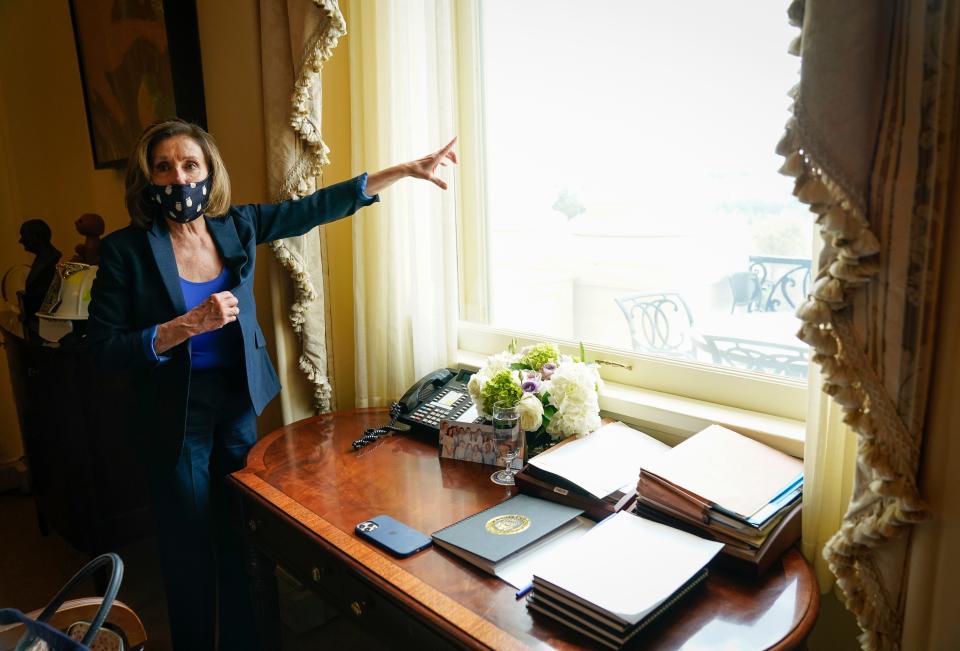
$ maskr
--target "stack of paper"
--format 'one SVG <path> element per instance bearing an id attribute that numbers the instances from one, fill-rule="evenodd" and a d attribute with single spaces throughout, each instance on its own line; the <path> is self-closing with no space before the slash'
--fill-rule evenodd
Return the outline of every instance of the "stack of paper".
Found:
<path id="1" fill-rule="evenodd" d="M 707 565 L 723 545 L 622 512 L 607 518 L 576 541 L 534 567 L 533 589 L 527 599 L 528 609 L 556 620 L 614 649 L 620 648 L 643 628 L 704 579 Z"/>
<path id="2" fill-rule="evenodd" d="M 636 494 L 637 479 L 641 468 L 670 450 L 668 446 L 644 433 L 619 422 L 613 422 L 582 438 L 570 439 L 530 459 L 528 466 L 516 477 L 520 492 L 583 509 L 587 515 L 597 520 L 602 519 L 630 505 Z"/>
<path id="3" fill-rule="evenodd" d="M 724 552 L 738 558 L 764 564 L 763 569 L 776 557 L 799 537 L 803 473 L 803 465 L 801 461 L 718 425 L 712 425 L 681 443 L 664 455 L 644 465 L 638 483 L 638 514 L 701 531 L 726 545 Z"/>

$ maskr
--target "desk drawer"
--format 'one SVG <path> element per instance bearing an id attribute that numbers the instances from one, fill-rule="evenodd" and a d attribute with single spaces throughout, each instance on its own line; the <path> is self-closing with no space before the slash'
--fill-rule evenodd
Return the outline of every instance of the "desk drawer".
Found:
<path id="1" fill-rule="evenodd" d="M 302 584 L 313 590 L 345 616 L 363 628 L 366 633 L 372 633 L 381 638 L 385 648 L 449 649 L 457 647 L 400 606 L 396 602 L 349 569 L 317 540 L 309 536 L 305 530 L 255 502 L 244 499 L 244 511 L 247 531 L 251 542 L 274 560 Z"/>
<path id="2" fill-rule="evenodd" d="M 279 564 L 300 582 L 319 592 L 332 601 L 342 598 L 343 589 L 340 580 L 345 570 L 320 543 L 312 539 L 304 529 L 288 521 L 282 516 L 255 502 L 244 500 L 244 517 L 250 542 Z"/>
<path id="3" fill-rule="evenodd" d="M 408 612 L 396 605 L 394 601 L 354 574 L 343 575 L 344 601 L 348 608 L 344 612 L 366 631 L 372 631 L 382 639 L 385 648 L 408 649 L 430 649 L 445 650 L 457 647 L 421 622 Z"/>

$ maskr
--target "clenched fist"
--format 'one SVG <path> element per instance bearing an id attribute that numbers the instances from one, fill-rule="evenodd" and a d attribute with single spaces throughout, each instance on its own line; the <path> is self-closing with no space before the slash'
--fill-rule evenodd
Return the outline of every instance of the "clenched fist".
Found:
<path id="1" fill-rule="evenodd" d="M 211 295 L 189 313 L 191 316 L 198 334 L 218 329 L 236 320 L 239 314 L 238 299 L 229 291 L 222 291 Z"/>
<path id="2" fill-rule="evenodd" d="M 185 314 L 171 321 L 158 325 L 153 343 L 154 352 L 160 356 L 175 346 L 194 336 L 221 328 L 226 325 L 237 320 L 240 311 L 237 298 L 230 291 L 223 291 L 211 295 L 200 304 Z"/>

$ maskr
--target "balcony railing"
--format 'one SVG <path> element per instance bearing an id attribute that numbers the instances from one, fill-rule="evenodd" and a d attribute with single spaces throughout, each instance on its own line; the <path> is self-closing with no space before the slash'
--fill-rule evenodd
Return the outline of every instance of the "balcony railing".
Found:
<path id="1" fill-rule="evenodd" d="M 748 269 L 758 280 L 748 303 L 748 310 L 753 311 L 773 312 L 782 311 L 792 311 L 807 298 L 811 280 L 811 259 L 773 256 L 750 256 Z"/>

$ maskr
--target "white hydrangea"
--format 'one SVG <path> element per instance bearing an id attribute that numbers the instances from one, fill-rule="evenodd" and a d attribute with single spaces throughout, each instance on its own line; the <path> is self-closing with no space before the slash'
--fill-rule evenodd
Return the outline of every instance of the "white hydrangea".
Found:
<path id="1" fill-rule="evenodd" d="M 558 409 L 551 419 L 546 431 L 554 436 L 563 438 L 574 435 L 584 435 L 598 429 L 601 424 L 599 412 L 598 392 L 602 384 L 596 366 L 579 362 L 573 362 L 568 359 L 560 363 L 550 379 L 546 388 L 550 396 L 550 403 Z"/>

